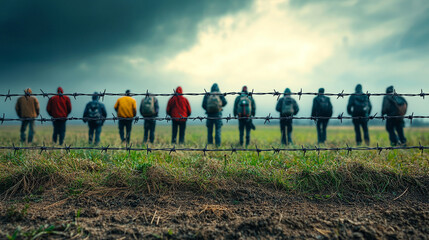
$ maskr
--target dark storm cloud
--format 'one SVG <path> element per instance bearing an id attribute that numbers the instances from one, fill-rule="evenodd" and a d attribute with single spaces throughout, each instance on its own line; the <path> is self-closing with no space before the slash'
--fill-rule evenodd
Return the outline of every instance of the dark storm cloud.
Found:
<path id="1" fill-rule="evenodd" d="M 0 12 L 0 76 L 2 71 L 11 70 L 13 71 L 24 66 L 50 64 L 78 61 L 88 57 L 114 51 L 130 51 L 135 46 L 144 46 L 158 49 L 169 40 L 170 36 L 175 35 L 179 40 L 175 48 L 183 48 L 192 44 L 196 34 L 198 23 L 205 19 L 230 13 L 250 6 L 251 1 L 246 0 L 224 1 L 202 0 L 175 0 L 163 1 L 157 0 L 133 1 L 129 0 L 119 1 L 115 0 L 77 1 L 55 1 L 8 0 L 1 3 Z"/>

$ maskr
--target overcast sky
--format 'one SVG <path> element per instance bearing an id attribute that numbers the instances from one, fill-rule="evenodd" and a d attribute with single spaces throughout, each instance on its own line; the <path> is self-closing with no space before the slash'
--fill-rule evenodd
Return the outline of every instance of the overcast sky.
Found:
<path id="1" fill-rule="evenodd" d="M 421 89 L 429 92 L 429 0 L 382 0 L 378 1 L 338 0 L 249 0 L 219 1 L 207 0 L 133 1 L 129 0 L 55 1 L 7 0 L 0 2 L 0 93 L 20 93 L 29 86 L 36 94 L 42 89 L 46 92 L 53 92 L 61 85 L 67 93 L 78 92 L 91 93 L 95 91 L 122 92 L 129 88 L 133 92 L 171 93 L 180 84 L 185 92 L 202 92 L 215 82 L 219 84 L 221 91 L 239 91 L 244 84 L 258 92 L 277 90 L 283 92 L 287 86 L 293 91 L 315 91 L 322 86 L 329 92 L 353 92 L 356 84 L 361 83 L 366 92 L 384 92 L 389 85 L 394 85 L 398 93 L 419 93 Z M 256 96 L 257 116 L 275 115 L 276 98 L 271 96 Z M 417 115 L 428 115 L 427 101 L 420 98 L 407 98 L 409 105 L 409 113 L 413 112 Z M 82 97 L 72 101 L 73 109 L 71 116 L 81 117 L 85 103 L 91 98 Z M 299 116 L 310 116 L 312 96 L 302 97 L 298 103 L 301 109 Z M 13 97 L 12 102 L 1 100 L 0 113 L 5 113 L 7 117 L 16 117 Z M 193 111 L 193 116 L 204 115 L 201 105 L 202 97 L 189 97 Z M 346 111 L 347 98 L 338 100 L 332 99 L 335 115 Z M 373 113 L 381 111 L 381 97 L 371 97 L 374 108 Z M 105 102 L 109 115 L 113 112 L 114 97 L 106 97 Z M 231 113 L 235 96 L 230 96 L 223 115 Z M 167 97 L 160 97 L 161 116 L 165 116 Z M 43 116 L 47 116 L 45 109 L 47 100 L 40 98 Z"/>

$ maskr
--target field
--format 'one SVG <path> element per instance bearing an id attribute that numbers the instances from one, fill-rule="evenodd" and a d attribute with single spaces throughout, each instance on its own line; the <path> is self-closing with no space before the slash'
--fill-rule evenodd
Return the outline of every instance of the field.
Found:
<path id="1" fill-rule="evenodd" d="M 153 152 L 77 150 L 69 151 L 20 151 L 0 150 L 0 238 L 20 239 L 47 238 L 103 239 L 178 238 L 194 239 L 241 238 L 267 238 L 364 239 L 427 238 L 429 234 L 429 152 L 416 150 L 357 151 L 301 152 L 236 152 L 212 152 L 205 155 L 201 152 Z M 251 149 L 257 147 L 263 149 L 281 147 L 278 125 L 257 126 L 256 131 L 252 131 Z M 325 147 L 337 147 L 354 146 L 354 134 L 351 127 L 328 127 L 328 141 Z M 313 147 L 316 143 L 315 127 L 294 127 L 293 139 L 296 145 L 290 148 Z M 206 127 L 193 125 L 187 127 L 186 145 L 177 147 L 202 148 L 206 147 Z M 87 146 L 87 128 L 83 126 L 68 126 L 65 143 L 74 146 Z M 429 128 L 407 128 L 405 132 L 409 145 L 429 146 Z M 0 146 L 19 145 L 19 126 L 0 126 Z M 238 147 L 238 130 L 235 125 L 225 124 L 222 134 L 222 148 Z M 121 146 L 116 126 L 104 126 L 100 146 Z M 51 146 L 51 125 L 37 126 L 34 145 Z M 371 146 L 389 146 L 387 132 L 381 127 L 370 128 Z M 171 126 L 157 126 L 156 144 L 150 147 L 169 147 Z M 143 132 L 141 123 L 133 126 L 132 141 L 133 147 L 142 147 Z"/>

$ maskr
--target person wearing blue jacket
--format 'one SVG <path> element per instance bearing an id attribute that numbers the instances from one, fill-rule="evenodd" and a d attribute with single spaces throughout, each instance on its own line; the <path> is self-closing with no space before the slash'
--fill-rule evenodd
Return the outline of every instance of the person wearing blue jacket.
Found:
<path id="1" fill-rule="evenodd" d="M 208 117 L 206 124 L 208 132 L 207 134 L 208 144 L 213 144 L 213 129 L 215 126 L 215 142 L 216 146 L 220 146 L 221 142 L 221 128 L 223 124 L 221 119 L 210 119 L 213 118 L 218 118 L 222 117 L 222 113 L 223 107 L 228 103 L 223 95 L 205 95 L 203 99 L 202 108 L 205 110 Z M 214 83 L 211 88 L 211 93 L 216 93 L 220 94 L 220 90 L 217 83 Z"/>
<path id="2" fill-rule="evenodd" d="M 100 141 L 100 136 L 103 124 L 104 124 L 106 116 L 107 116 L 106 109 L 104 105 L 104 104 L 99 102 L 99 96 L 97 92 L 94 92 L 94 93 L 92 97 L 92 101 L 91 101 L 86 105 L 83 116 L 83 121 L 88 123 L 89 130 L 88 134 L 89 134 L 88 140 L 89 144 L 93 143 L 94 133 L 95 131 L 95 138 L 94 145 L 95 143 L 97 145 Z"/>
<path id="3" fill-rule="evenodd" d="M 291 117 L 299 112 L 299 108 L 297 103 L 296 102 L 291 96 L 291 90 L 287 87 L 284 92 L 284 97 L 280 98 L 277 103 L 276 107 L 276 111 L 280 112 L 281 117 Z M 293 144 L 292 139 L 292 119 L 286 119 L 280 119 L 281 139 L 281 143 L 286 145 L 291 144 Z"/>

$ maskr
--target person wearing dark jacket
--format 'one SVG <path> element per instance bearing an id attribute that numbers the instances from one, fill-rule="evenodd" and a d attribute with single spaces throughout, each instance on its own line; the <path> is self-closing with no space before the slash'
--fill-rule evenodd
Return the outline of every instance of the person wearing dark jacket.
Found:
<path id="1" fill-rule="evenodd" d="M 325 92 L 324 88 L 320 88 L 318 92 L 319 94 L 313 100 L 312 111 L 311 115 L 312 117 L 316 117 L 316 124 L 318 139 L 318 143 L 321 144 L 325 143 L 327 134 L 326 132 L 328 121 L 329 123 L 329 118 L 331 117 L 333 112 L 333 108 L 331 103 L 329 97 L 325 96 L 324 93 Z M 320 118 L 317 117 L 322 117 Z"/>
<path id="2" fill-rule="evenodd" d="M 362 143 L 362 139 L 361 134 L 360 127 L 362 127 L 364 138 L 366 145 L 369 145 L 370 141 L 368 129 L 368 117 L 372 110 L 372 106 L 368 96 L 363 94 L 362 88 L 361 84 L 358 84 L 355 89 L 355 93 L 358 95 L 351 95 L 348 102 L 347 109 L 348 114 L 354 117 L 361 117 L 353 119 L 352 121 L 354 125 L 356 144 L 359 145 Z"/>
<path id="3" fill-rule="evenodd" d="M 26 96 L 21 96 L 17 101 L 15 108 L 17 115 L 22 119 L 21 123 L 20 136 L 21 143 L 26 141 L 26 136 L 25 132 L 28 124 L 29 128 L 28 135 L 28 143 L 32 143 L 34 132 L 34 119 L 39 115 L 40 111 L 39 103 L 36 97 L 30 96 L 33 91 L 28 87 L 25 91 Z"/>
<path id="4" fill-rule="evenodd" d="M 393 147 L 399 144 L 406 145 L 406 140 L 403 129 L 405 124 L 403 118 L 399 117 L 400 118 L 386 118 L 386 129 L 389 134 L 389 139 Z M 390 86 L 386 89 L 386 93 L 393 95 L 389 95 L 384 96 L 382 104 L 382 115 L 392 116 L 396 117 L 397 116 L 401 116 L 398 111 L 398 107 L 395 101 L 394 90 L 394 86 Z M 408 103 L 402 98 L 406 105 Z"/>
<path id="5" fill-rule="evenodd" d="M 155 138 L 155 132 L 156 120 L 154 119 L 148 119 L 150 118 L 154 118 L 158 116 L 159 110 L 159 104 L 157 98 L 153 96 L 148 95 L 141 101 L 140 110 L 141 115 L 145 118 L 144 121 L 144 134 L 143 143 L 146 143 L 148 140 L 148 136 L 150 142 L 153 143 Z"/>
<path id="6" fill-rule="evenodd" d="M 240 145 L 243 145 L 244 129 L 246 129 L 246 147 L 250 142 L 250 134 L 252 129 L 255 129 L 255 127 L 252 122 L 253 121 L 249 117 L 255 116 L 256 108 L 255 102 L 252 96 L 249 96 L 247 86 L 243 86 L 241 95 L 236 97 L 234 104 L 234 108 L 233 112 L 235 117 L 238 116 L 239 118 L 238 123 L 239 121 L 239 129 Z"/>
<path id="7" fill-rule="evenodd" d="M 166 110 L 167 114 L 173 118 L 172 123 L 172 139 L 171 141 L 174 145 L 176 142 L 178 128 L 180 128 L 179 133 L 179 143 L 182 144 L 184 143 L 187 117 L 191 115 L 191 108 L 189 102 L 186 98 L 182 96 L 183 92 L 182 88 L 179 86 L 176 90 L 176 94 L 169 99 Z"/>
<path id="8" fill-rule="evenodd" d="M 57 141 L 57 137 L 59 136 L 59 144 L 62 145 L 65 137 L 66 125 L 66 119 L 72 110 L 70 98 L 67 96 L 63 95 L 63 89 L 60 87 L 58 87 L 57 92 L 58 94 L 50 98 L 48 102 L 47 109 L 48 114 L 54 118 L 60 118 L 53 121 L 53 125 L 54 129 L 52 138 L 54 143 L 58 142 Z"/>
<path id="9" fill-rule="evenodd" d="M 103 125 L 107 116 L 106 109 L 104 105 L 104 104 L 99 102 L 99 96 L 97 92 L 94 92 L 94 93 L 92 97 L 92 101 L 88 103 L 87 104 L 84 111 L 83 117 L 83 121 L 88 123 L 89 130 L 88 135 L 88 140 L 89 144 L 93 144 L 94 133 L 95 131 L 95 139 L 94 143 L 97 145 L 100 141 L 100 136 L 102 128 Z"/>
<path id="10" fill-rule="evenodd" d="M 296 101 L 291 97 L 291 90 L 287 87 L 284 92 L 284 97 L 280 98 L 277 103 L 276 107 L 276 111 L 280 112 L 280 116 L 283 117 L 289 117 L 297 114 L 299 110 L 299 108 Z M 281 143 L 286 145 L 289 144 L 293 144 L 291 135 L 292 131 L 292 119 L 280 119 L 281 139 Z"/>
<path id="11" fill-rule="evenodd" d="M 206 122 L 207 130 L 207 138 L 208 144 L 213 144 L 213 127 L 215 127 L 215 142 L 216 146 L 220 146 L 221 142 L 221 128 L 223 124 L 221 119 L 209 119 L 212 118 L 218 118 L 222 117 L 222 108 L 228 103 L 223 95 L 205 95 L 203 99 L 202 107 L 206 112 L 208 118 Z M 215 93 L 220 94 L 220 91 L 217 83 L 214 83 L 211 88 L 211 93 Z"/>

